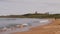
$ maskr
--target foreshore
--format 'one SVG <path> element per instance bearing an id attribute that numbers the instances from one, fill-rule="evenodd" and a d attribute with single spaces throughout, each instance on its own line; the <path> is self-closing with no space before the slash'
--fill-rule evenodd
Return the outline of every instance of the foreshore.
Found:
<path id="1" fill-rule="evenodd" d="M 60 19 L 53 19 L 52 23 L 42 26 L 38 26 L 38 27 L 31 28 L 31 30 L 24 32 L 15 32 L 10 34 L 59 34 L 60 32 Z"/>

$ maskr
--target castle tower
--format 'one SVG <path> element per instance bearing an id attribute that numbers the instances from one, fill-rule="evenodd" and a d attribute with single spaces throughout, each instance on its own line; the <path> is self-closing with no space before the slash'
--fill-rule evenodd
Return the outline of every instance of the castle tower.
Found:
<path id="1" fill-rule="evenodd" d="M 36 14 L 38 14 L 36 10 L 35 13 Z"/>

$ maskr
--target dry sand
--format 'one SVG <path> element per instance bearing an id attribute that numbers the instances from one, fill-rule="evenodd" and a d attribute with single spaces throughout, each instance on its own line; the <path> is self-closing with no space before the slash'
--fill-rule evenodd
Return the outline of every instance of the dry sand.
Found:
<path id="1" fill-rule="evenodd" d="M 57 20 L 53 19 L 53 22 L 50 24 L 42 26 L 38 26 L 38 27 L 31 28 L 31 30 L 26 32 L 16 32 L 11 34 L 60 34 L 60 19 L 55 19 Z"/>

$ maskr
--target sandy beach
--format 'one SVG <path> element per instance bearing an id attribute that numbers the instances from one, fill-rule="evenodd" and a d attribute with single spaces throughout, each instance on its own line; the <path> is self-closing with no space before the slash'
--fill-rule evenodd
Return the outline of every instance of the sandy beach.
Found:
<path id="1" fill-rule="evenodd" d="M 53 19 L 53 22 L 50 24 L 42 26 L 37 26 L 39 27 L 30 28 L 32 29 L 26 32 L 15 32 L 11 34 L 59 34 L 60 32 L 60 19 L 55 19 L 57 20 Z"/>

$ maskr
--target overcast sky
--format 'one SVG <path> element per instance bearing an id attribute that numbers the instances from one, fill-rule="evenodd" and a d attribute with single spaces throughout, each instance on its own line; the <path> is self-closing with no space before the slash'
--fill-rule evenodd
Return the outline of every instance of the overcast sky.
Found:
<path id="1" fill-rule="evenodd" d="M 39 12 L 45 12 L 56 13 L 60 13 L 60 0 L 0 0 L 0 15 L 4 15 L 15 14 L 20 14 L 33 13 L 36 11 Z"/>

